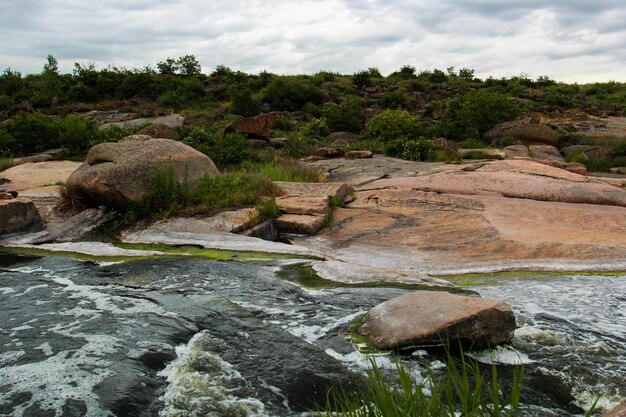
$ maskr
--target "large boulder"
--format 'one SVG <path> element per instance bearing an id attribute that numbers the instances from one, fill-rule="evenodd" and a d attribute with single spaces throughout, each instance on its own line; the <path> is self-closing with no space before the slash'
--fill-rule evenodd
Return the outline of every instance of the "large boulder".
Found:
<path id="1" fill-rule="evenodd" d="M 529 155 L 533 158 L 538 160 L 555 161 L 559 161 L 564 162 L 563 158 L 556 147 L 548 145 L 529 145 Z"/>
<path id="2" fill-rule="evenodd" d="M 141 201 L 149 193 L 149 179 L 151 171 L 161 163 L 171 164 L 178 182 L 186 181 L 189 186 L 194 186 L 204 175 L 216 175 L 220 173 L 209 157 L 180 142 L 168 139 L 156 138 L 145 135 L 134 135 L 123 139 L 117 143 L 107 143 L 99 144 L 90 149 L 84 163 L 67 179 L 66 186 L 69 192 L 80 196 L 99 204 L 123 210 L 129 203 Z"/>
<path id="3" fill-rule="evenodd" d="M 232 123 L 226 128 L 225 132 L 235 132 L 243 134 L 251 138 L 263 138 L 268 139 L 270 136 L 271 129 L 276 120 L 277 116 L 277 112 L 271 112 L 256 116 L 239 120 Z"/>
<path id="4" fill-rule="evenodd" d="M 559 137 L 558 133 L 547 125 L 524 120 L 500 123 L 485 134 L 485 138 L 491 142 L 508 136 L 513 137 L 516 141 L 520 141 L 527 145 L 542 144 L 554 146 L 558 146 Z"/>
<path id="5" fill-rule="evenodd" d="M 399 348 L 413 346 L 437 346 L 450 343 L 454 346 L 459 342 L 463 345 L 477 348 L 490 347 L 509 342 L 513 336 L 515 328 L 515 317 L 511 309 L 506 303 L 497 300 L 456 295 L 445 292 L 417 291 L 407 293 L 377 305 L 368 312 L 359 331 L 362 335 L 367 336 L 374 347 L 382 349 Z"/>
<path id="6" fill-rule="evenodd" d="M 0 235 L 22 232 L 34 232 L 43 229 L 43 223 L 39 213 L 32 201 L 27 198 L 20 197 L 9 199 L 0 199 Z"/>

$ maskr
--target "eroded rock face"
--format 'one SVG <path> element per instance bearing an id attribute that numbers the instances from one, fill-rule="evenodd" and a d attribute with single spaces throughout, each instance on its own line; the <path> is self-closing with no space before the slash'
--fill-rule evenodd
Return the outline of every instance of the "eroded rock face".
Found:
<path id="1" fill-rule="evenodd" d="M 83 196 L 92 201 L 105 206 L 122 209 L 132 202 L 138 202 L 148 194 L 150 173 L 159 164 L 164 163 L 171 164 L 178 182 L 186 181 L 188 185 L 193 186 L 205 175 L 216 175 L 220 173 L 211 160 L 205 155 L 182 143 L 169 139 L 155 138 L 145 135 L 134 135 L 126 138 L 117 143 L 105 143 L 94 146 L 89 152 L 84 163 L 67 179 L 66 186 L 70 192 Z"/>
<path id="2" fill-rule="evenodd" d="M 482 347 L 491 347 L 508 342 L 512 339 L 515 327 L 515 317 L 511 309 L 506 303 L 497 300 L 462 296 L 436 291 L 415 291 L 389 300 L 371 309 L 366 316 L 359 332 L 367 337 L 375 347 L 382 349 L 399 348 L 410 346 L 430 346 L 450 343 L 454 345 L 459 341 L 465 346 Z"/>
<path id="3" fill-rule="evenodd" d="M 43 222 L 34 204 L 30 199 L 19 197 L 10 199 L 0 199 L 0 235 L 22 232 L 34 232 L 43 229 Z"/>
<path id="4" fill-rule="evenodd" d="M 226 132 L 235 132 L 240 133 L 252 138 L 269 138 L 270 136 L 271 129 L 276 120 L 277 114 L 276 112 L 272 112 L 236 121 L 232 123 L 226 128 Z"/>
<path id="5" fill-rule="evenodd" d="M 506 122 L 498 124 L 491 130 L 485 134 L 485 138 L 492 142 L 495 140 L 510 136 L 528 145 L 537 144 L 541 144 L 557 146 L 559 138 L 558 133 L 547 125 L 538 123 L 532 123 L 528 121 L 520 120 L 521 121 Z"/>

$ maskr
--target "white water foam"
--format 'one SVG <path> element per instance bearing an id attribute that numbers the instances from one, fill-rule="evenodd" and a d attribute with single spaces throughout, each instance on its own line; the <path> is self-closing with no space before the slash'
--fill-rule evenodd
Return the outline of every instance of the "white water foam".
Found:
<path id="1" fill-rule="evenodd" d="M 246 388 L 247 382 L 233 366 L 215 354 L 207 350 L 208 347 L 222 342 L 206 331 L 202 331 L 194 336 L 187 345 L 182 345 L 176 348 L 178 358 L 169 364 L 159 375 L 166 378 L 169 385 L 162 399 L 166 405 L 160 413 L 161 417 L 180 417 L 185 416 L 194 417 L 207 416 L 211 417 L 230 416 L 266 417 L 265 406 L 260 400 L 242 396 L 243 392 L 242 388 Z"/>

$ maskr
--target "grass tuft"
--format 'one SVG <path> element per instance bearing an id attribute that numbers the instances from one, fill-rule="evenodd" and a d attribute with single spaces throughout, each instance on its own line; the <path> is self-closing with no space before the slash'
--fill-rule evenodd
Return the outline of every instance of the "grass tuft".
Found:
<path id="1" fill-rule="evenodd" d="M 10 158 L 8 158 L 0 157 L 0 172 L 2 172 L 12 167 L 17 165 L 17 163 L 14 159 Z"/>

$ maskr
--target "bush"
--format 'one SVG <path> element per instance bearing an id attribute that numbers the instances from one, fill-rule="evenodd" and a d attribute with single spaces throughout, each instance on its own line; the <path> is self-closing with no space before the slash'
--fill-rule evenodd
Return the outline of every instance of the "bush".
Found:
<path id="1" fill-rule="evenodd" d="M 215 144 L 216 139 L 218 135 L 217 129 L 216 129 L 211 126 L 208 126 L 204 128 L 195 128 L 186 136 L 182 140 L 183 143 L 207 155 L 211 154 L 211 150 Z"/>
<path id="2" fill-rule="evenodd" d="M 315 147 L 319 144 L 319 139 L 313 138 L 297 133 L 297 134 L 290 136 L 285 149 L 285 153 L 290 156 L 296 158 L 300 158 L 308 156 L 311 149 Z"/>
<path id="3" fill-rule="evenodd" d="M 339 104 L 331 103 L 332 102 L 326 103 L 322 106 L 322 114 L 327 123 L 329 128 L 334 131 L 340 131 L 357 132 L 361 130 L 363 122 L 363 118 L 361 113 L 362 109 L 362 105 L 358 100 L 352 99 L 348 99 Z"/>
<path id="4" fill-rule="evenodd" d="M 0 157 L 4 157 L 11 156 L 15 152 L 16 148 L 16 142 L 14 138 L 9 134 L 5 128 L 0 127 Z"/>
<path id="5" fill-rule="evenodd" d="M 395 109 L 408 108 L 411 100 L 407 94 L 401 91 L 396 90 L 384 94 L 381 99 L 381 105 L 386 108 Z"/>
<path id="6" fill-rule="evenodd" d="M 385 154 L 388 156 L 396 157 L 407 160 L 420 161 L 427 161 L 432 160 L 436 157 L 435 148 L 433 142 L 423 137 L 417 139 L 399 138 L 393 141 L 389 142 L 385 148 Z"/>
<path id="7" fill-rule="evenodd" d="M 465 140 L 458 142 L 458 147 L 462 149 L 478 149 L 487 148 L 487 144 L 484 142 L 480 140 L 476 139 L 465 139 Z"/>
<path id="8" fill-rule="evenodd" d="M 17 155 L 41 152 L 47 149 L 55 148 L 59 146 L 59 130 L 56 123 L 48 117 L 39 113 L 23 114 L 14 117 L 8 127 L 8 132 L 15 140 L 13 152 Z"/>
<path id="9" fill-rule="evenodd" d="M 299 127 L 298 133 L 303 136 L 314 139 L 320 140 L 326 137 L 329 133 L 329 129 L 325 119 L 321 118 L 315 118 L 304 124 Z"/>
<path id="10" fill-rule="evenodd" d="M 12 158 L 8 158 L 2 157 L 0 155 L 0 172 L 4 171 L 16 165 L 16 163 Z"/>
<path id="11" fill-rule="evenodd" d="M 263 91 L 263 100 L 271 105 L 273 110 L 290 111 L 301 110 L 306 103 L 320 104 L 322 101 L 322 94 L 319 88 L 308 80 L 301 79 L 290 77 L 275 77 Z"/>
<path id="12" fill-rule="evenodd" d="M 58 120 L 59 138 L 59 145 L 67 149 L 71 155 L 81 155 L 91 147 L 93 143 L 97 142 L 101 134 L 96 124 L 91 120 L 74 115 L 68 115 L 67 117 Z"/>
<path id="13" fill-rule="evenodd" d="M 322 177 L 320 172 L 304 163 L 293 159 L 286 159 L 275 158 L 264 162 L 256 162 L 246 161 L 241 165 L 240 170 L 249 173 L 260 174 L 273 181 L 298 182 L 319 182 Z"/>
<path id="14" fill-rule="evenodd" d="M 258 103 L 252 97 L 253 93 L 251 89 L 245 86 L 237 85 L 231 85 L 228 90 L 228 94 L 230 98 L 230 113 L 248 117 L 259 114 L 260 110 Z"/>
<path id="15" fill-rule="evenodd" d="M 609 151 L 610 153 L 613 157 L 622 156 L 626 156 L 626 140 L 623 141 L 612 146 Z"/>
<path id="16" fill-rule="evenodd" d="M 371 79 L 371 74 L 369 70 L 367 71 L 361 71 L 354 74 L 353 73 L 352 80 L 352 84 L 356 87 L 360 89 L 374 85 Z"/>
<path id="17" fill-rule="evenodd" d="M 371 118 L 364 133 L 364 139 L 378 140 L 384 143 L 392 141 L 399 138 L 415 139 L 423 133 L 424 129 L 420 122 L 408 112 L 403 110 L 388 110 Z"/>
<path id="18" fill-rule="evenodd" d="M 484 134 L 498 123 L 515 119 L 521 113 L 518 105 L 510 98 L 504 95 L 480 90 L 468 93 L 459 99 L 451 100 L 443 114 L 440 123 L 440 133 L 447 138 L 459 141 L 467 138 L 476 139 L 482 138 Z"/>
<path id="19" fill-rule="evenodd" d="M 194 205 L 199 205 L 211 209 L 234 208 L 253 206 L 261 202 L 262 197 L 273 196 L 275 195 L 274 185 L 270 180 L 259 174 L 251 174 L 239 171 L 224 174 L 213 177 L 204 177 L 200 182 L 197 188 L 193 190 L 191 201 Z"/>
<path id="20" fill-rule="evenodd" d="M 248 148 L 246 137 L 244 135 L 237 133 L 229 133 L 222 136 L 216 136 L 214 144 L 209 151 L 209 157 L 221 168 L 228 166 L 238 165 L 252 156 L 252 152 Z"/>

